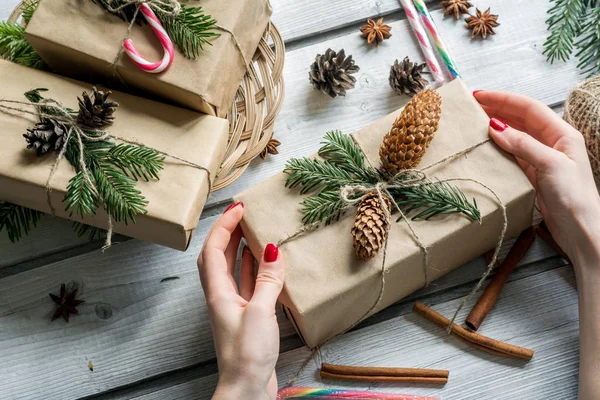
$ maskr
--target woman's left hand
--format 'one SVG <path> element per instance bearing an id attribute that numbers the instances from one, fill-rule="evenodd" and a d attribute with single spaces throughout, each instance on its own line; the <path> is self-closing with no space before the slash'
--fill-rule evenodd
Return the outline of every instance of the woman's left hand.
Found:
<path id="1" fill-rule="evenodd" d="M 277 381 L 274 368 L 279 354 L 279 331 L 275 311 L 276 302 L 283 287 L 284 275 L 284 262 L 277 247 L 272 244 L 267 245 L 260 262 L 256 279 L 254 277 L 254 259 L 248 248 L 244 248 L 239 278 L 239 285 L 235 282 L 234 273 L 237 253 L 242 234 L 239 224 L 242 218 L 244 210 L 242 203 L 237 203 L 226 210 L 213 227 L 207 237 L 202 251 L 198 259 L 199 272 L 206 299 L 216 352 L 219 372 L 219 382 L 213 399 L 225 399 L 244 398 L 260 400 L 265 399 L 275 400 L 277 392 Z"/>

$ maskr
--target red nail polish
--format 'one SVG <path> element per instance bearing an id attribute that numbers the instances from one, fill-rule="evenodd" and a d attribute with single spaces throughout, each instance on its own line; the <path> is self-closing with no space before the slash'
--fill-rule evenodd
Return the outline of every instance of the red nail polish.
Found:
<path id="1" fill-rule="evenodd" d="M 223 214 L 227 213 L 230 210 L 234 208 L 239 205 L 241 205 L 243 208 L 244 206 L 243 202 L 238 202 L 234 204 L 231 204 L 224 210 Z"/>
<path id="2" fill-rule="evenodd" d="M 264 255 L 264 260 L 267 262 L 273 262 L 277 260 L 279 251 L 278 247 L 274 244 L 269 243 L 265 248 Z"/>
<path id="3" fill-rule="evenodd" d="M 474 90 L 472 93 L 474 97 L 478 92 L 482 92 L 482 90 Z"/>
<path id="4" fill-rule="evenodd" d="M 489 122 L 490 127 L 491 127 L 497 131 L 501 132 L 505 130 L 508 126 L 508 125 L 498 119 L 494 118 L 491 118 Z"/>

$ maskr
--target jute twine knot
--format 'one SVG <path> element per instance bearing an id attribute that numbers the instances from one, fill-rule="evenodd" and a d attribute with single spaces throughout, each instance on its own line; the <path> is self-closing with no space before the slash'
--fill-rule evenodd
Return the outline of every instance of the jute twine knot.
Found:
<path id="1" fill-rule="evenodd" d="M 111 139 L 115 139 L 130 144 L 150 148 L 141 142 L 110 134 L 105 131 L 86 128 L 87 134 L 83 127 L 78 124 L 77 117 L 59 102 L 52 99 L 44 99 L 37 103 L 28 101 L 23 101 L 0 99 L 0 110 L 17 112 L 32 115 L 40 118 L 47 118 L 63 124 L 66 129 L 66 136 L 56 158 L 53 163 L 45 185 L 46 201 L 52 215 L 57 215 L 51 200 L 51 182 L 60 162 L 64 156 L 70 139 L 74 134 L 79 148 L 79 165 L 84 179 L 97 196 L 98 190 L 96 183 L 91 178 L 86 162 L 83 140 L 95 142 Z M 152 148 L 161 155 L 175 159 L 195 168 L 207 172 L 208 196 L 212 188 L 211 174 L 208 168 L 174 155 Z M 106 238 L 102 251 L 112 246 L 113 224 L 112 217 L 108 213 Z M 51 107 L 58 114 L 41 112 L 43 105 Z M 5 104 L 33 106 L 35 111 L 19 107 L 9 106 Z M 91 136 L 87 133 L 98 135 Z"/>
<path id="2" fill-rule="evenodd" d="M 177 17 L 181 10 L 181 6 L 178 0 L 111 0 L 107 7 L 110 12 L 117 13 L 121 11 L 125 8 L 131 5 L 137 5 L 138 10 L 141 4 L 146 4 L 156 12 L 157 11 L 165 15 L 173 17 Z M 135 17 L 133 19 L 135 22 Z M 136 15 L 137 17 L 137 10 Z"/>
<path id="3" fill-rule="evenodd" d="M 600 75 L 597 75 L 582 82 L 570 92 L 565 103 L 563 119 L 580 132 L 583 136 L 585 140 L 588 154 L 597 186 L 600 187 Z"/>

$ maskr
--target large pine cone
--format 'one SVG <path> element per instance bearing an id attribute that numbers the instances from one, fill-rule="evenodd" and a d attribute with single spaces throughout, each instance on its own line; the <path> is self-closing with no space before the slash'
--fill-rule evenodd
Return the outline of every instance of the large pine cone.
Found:
<path id="1" fill-rule="evenodd" d="M 355 222 L 351 232 L 354 239 L 354 247 L 357 257 L 363 261 L 367 261 L 375 256 L 384 245 L 387 238 L 390 227 L 390 220 L 386 217 L 386 213 L 381 204 L 380 198 L 377 192 L 373 191 L 365 195 L 358 204 L 355 218 Z M 387 207 L 388 213 L 391 213 L 391 203 L 389 199 L 384 196 Z"/>
<path id="2" fill-rule="evenodd" d="M 418 165 L 438 128 L 441 114 L 441 97 L 436 90 L 425 90 L 412 98 L 394 123 L 391 130 L 385 136 L 379 152 L 383 169 L 391 176 L 398 174 L 401 170 L 414 168 Z"/>
<path id="3" fill-rule="evenodd" d="M 95 87 L 93 89 L 92 97 L 87 92 L 83 92 L 82 97 L 78 98 L 79 102 L 79 112 L 77 121 L 79 124 L 92 129 L 101 129 L 111 125 L 115 119 L 113 115 L 118 106 L 118 103 L 106 100 L 111 93 L 111 91 L 102 92 Z"/>
<path id="4" fill-rule="evenodd" d="M 426 66 L 426 63 L 419 64 L 410 62 L 409 58 L 405 57 L 401 64 L 396 59 L 390 70 L 389 83 L 396 93 L 412 96 L 422 91 L 428 84 L 428 82 L 422 75 Z"/>
<path id="5" fill-rule="evenodd" d="M 52 150 L 58 150 L 63 146 L 66 135 L 66 130 L 64 126 L 50 120 L 46 120 L 37 123 L 33 128 L 27 129 L 27 133 L 23 134 L 28 144 L 27 147 L 29 149 L 33 148 L 37 151 L 37 155 L 40 156 Z"/>
<path id="6" fill-rule="evenodd" d="M 314 88 L 335 98 L 337 96 L 345 96 L 347 90 L 354 88 L 356 79 L 350 75 L 360 70 L 355 63 L 350 54 L 347 58 L 343 49 L 336 53 L 336 52 L 329 48 L 323 55 L 319 54 L 316 56 L 315 61 L 311 66 L 309 73 L 309 79 Z"/>

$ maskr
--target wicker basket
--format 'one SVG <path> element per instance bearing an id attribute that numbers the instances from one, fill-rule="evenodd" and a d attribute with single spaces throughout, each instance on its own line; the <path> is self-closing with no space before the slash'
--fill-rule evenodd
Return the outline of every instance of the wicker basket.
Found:
<path id="1" fill-rule="evenodd" d="M 285 47 L 281 36 L 274 24 L 270 23 L 265 32 L 254 55 L 252 64 L 248 66 L 246 74 L 238 89 L 236 97 L 227 116 L 230 127 L 230 136 L 225 157 L 218 172 L 212 188 L 213 192 L 223 188 L 232 183 L 241 176 L 252 160 L 256 158 L 263 150 L 273 135 L 274 121 L 281 108 L 284 94 L 284 84 L 282 75 L 285 53 Z M 10 15 L 8 21 L 17 22 L 21 14 L 22 3 L 19 3 Z"/>

